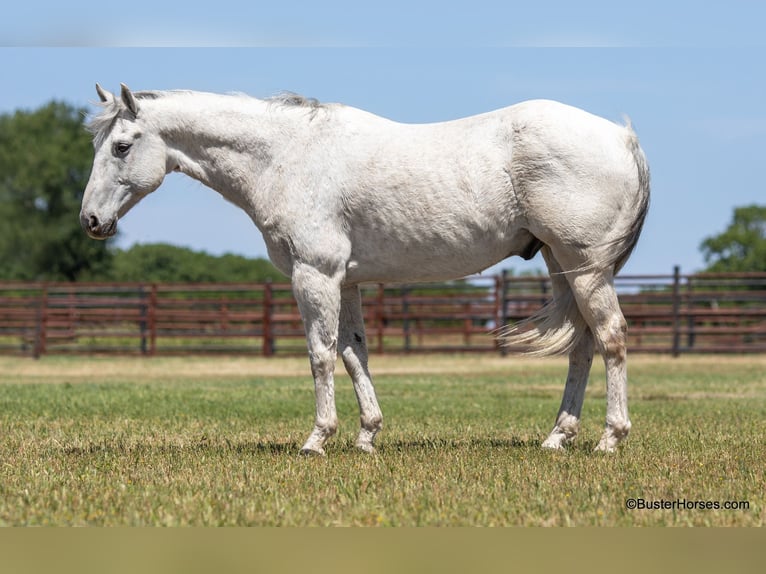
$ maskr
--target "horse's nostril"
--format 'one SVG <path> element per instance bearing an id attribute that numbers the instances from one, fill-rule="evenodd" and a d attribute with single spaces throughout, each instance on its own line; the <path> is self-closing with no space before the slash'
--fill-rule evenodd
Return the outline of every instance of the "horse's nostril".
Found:
<path id="1" fill-rule="evenodd" d="M 99 222 L 98 218 L 94 215 L 90 215 L 88 222 L 89 228 L 91 231 L 95 231 L 98 227 L 99 226 Z"/>

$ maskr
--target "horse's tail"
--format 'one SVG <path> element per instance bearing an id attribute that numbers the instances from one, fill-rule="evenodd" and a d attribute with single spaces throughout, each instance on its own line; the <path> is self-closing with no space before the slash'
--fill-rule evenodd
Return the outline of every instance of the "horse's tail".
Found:
<path id="1" fill-rule="evenodd" d="M 541 309 L 530 317 L 513 325 L 502 327 L 497 333 L 502 345 L 510 350 L 534 356 L 569 354 L 589 327 L 580 312 L 572 289 L 566 275 L 610 268 L 614 275 L 622 268 L 635 247 L 641 233 L 648 210 L 650 197 L 650 175 L 647 161 L 629 121 L 625 125 L 627 147 L 636 168 L 638 185 L 634 206 L 634 215 L 627 228 L 615 239 L 605 243 L 600 251 L 602 255 L 577 269 L 557 272 L 551 269 L 559 278 L 554 277 L 554 298 Z"/>
<path id="2" fill-rule="evenodd" d="M 615 241 L 615 245 L 622 246 L 618 249 L 614 264 L 614 270 L 615 274 L 622 268 L 634 249 L 641 233 L 649 209 L 650 197 L 650 171 L 644 154 L 637 137 L 631 126 L 630 121 L 626 117 L 626 124 L 625 128 L 627 135 L 626 144 L 634 162 L 637 171 L 638 187 L 635 205 L 635 215 L 629 227 L 623 235 Z"/>
<path id="3" fill-rule="evenodd" d="M 502 346 L 510 351 L 532 356 L 543 356 L 567 354 L 574 348 L 588 327 L 577 306 L 573 291 L 565 280 L 560 283 L 565 287 L 558 292 L 555 297 L 532 316 L 513 325 L 502 327 L 497 334 Z"/>

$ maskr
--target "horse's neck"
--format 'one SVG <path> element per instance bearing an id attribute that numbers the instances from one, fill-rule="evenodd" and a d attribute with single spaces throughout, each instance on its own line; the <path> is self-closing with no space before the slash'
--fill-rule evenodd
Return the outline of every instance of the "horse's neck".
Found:
<path id="1" fill-rule="evenodd" d="M 205 96 L 180 100 L 164 112 L 159 122 L 165 124 L 160 127 L 171 154 L 180 171 L 222 194 L 225 198 L 239 206 L 245 208 L 253 203 L 252 193 L 256 186 L 258 178 L 271 160 L 272 149 L 275 145 L 274 134 L 285 133 L 285 118 L 277 114 L 268 114 L 267 103 L 258 100 L 231 96 Z"/>

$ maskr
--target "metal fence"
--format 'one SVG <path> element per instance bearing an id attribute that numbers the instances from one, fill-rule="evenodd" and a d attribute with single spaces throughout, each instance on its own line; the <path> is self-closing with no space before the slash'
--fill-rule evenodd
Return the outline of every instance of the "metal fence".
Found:
<path id="1" fill-rule="evenodd" d="M 128 284 L 0 283 L 0 353 L 39 356 L 46 354 L 130 354 L 150 356 L 176 354 L 250 354 L 267 356 L 303 353 L 305 349 L 303 326 L 289 284 Z M 435 284 L 401 285 L 375 285 L 362 288 L 369 350 L 379 353 L 456 352 L 505 352 L 492 335 L 497 327 L 527 318 L 550 299 L 551 289 L 548 277 L 516 277 L 506 274 Z M 632 352 L 679 353 L 766 352 L 766 274 L 681 274 L 677 267 L 672 274 L 617 277 L 616 284 L 624 314 L 629 324 L 629 347 Z"/>

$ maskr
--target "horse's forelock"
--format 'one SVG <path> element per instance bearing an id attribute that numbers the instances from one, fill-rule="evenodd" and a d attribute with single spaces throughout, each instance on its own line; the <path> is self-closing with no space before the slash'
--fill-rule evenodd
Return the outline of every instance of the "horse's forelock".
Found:
<path id="1" fill-rule="evenodd" d="M 87 130 L 93 135 L 94 145 L 98 148 L 106 138 L 119 114 L 123 107 L 119 100 L 113 98 L 106 102 L 102 102 L 98 104 L 102 109 L 98 114 L 90 118 L 86 126 Z"/>
<path id="2" fill-rule="evenodd" d="M 99 113 L 91 117 L 86 126 L 87 130 L 93 135 L 94 144 L 97 148 L 103 143 L 111 130 L 116 120 L 125 107 L 120 98 L 111 98 L 109 101 L 96 103 L 102 108 Z M 133 92 L 134 97 L 138 100 L 152 100 L 157 99 L 165 95 L 165 92 L 155 91 Z"/>

